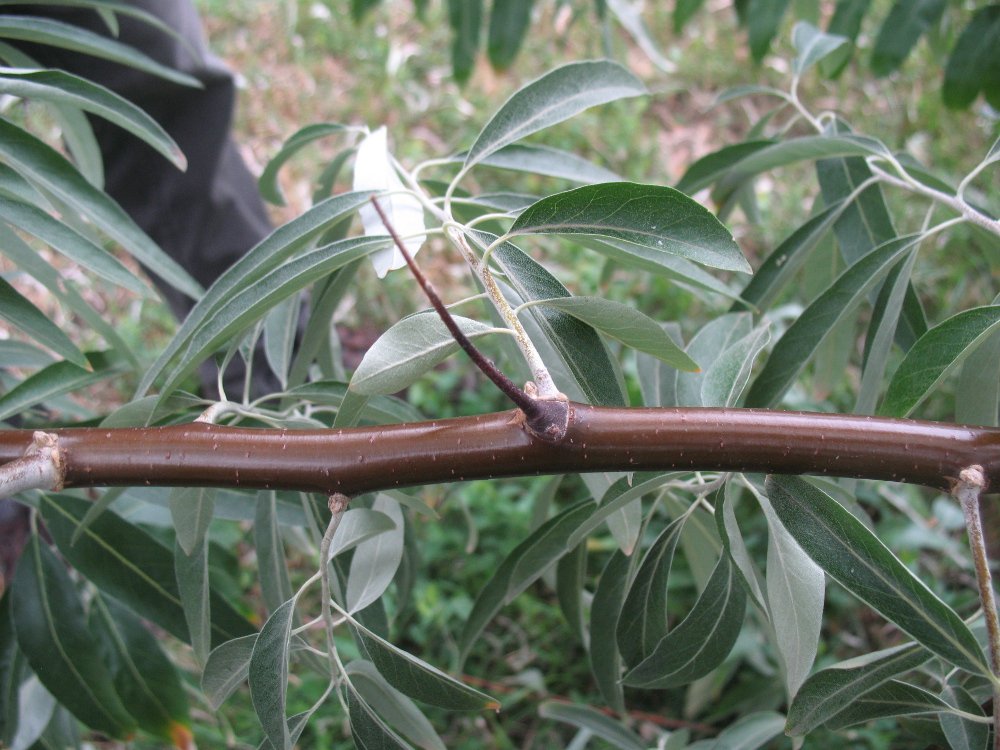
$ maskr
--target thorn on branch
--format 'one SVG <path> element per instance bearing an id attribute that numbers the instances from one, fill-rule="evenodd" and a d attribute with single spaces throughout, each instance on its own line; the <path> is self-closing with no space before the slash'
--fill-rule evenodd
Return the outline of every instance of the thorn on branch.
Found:
<path id="1" fill-rule="evenodd" d="M 431 283 L 421 272 L 375 196 L 371 196 L 370 200 L 393 241 L 405 260 L 411 272 L 453 338 L 474 363 L 525 415 L 525 425 L 531 434 L 547 442 L 557 443 L 565 436 L 569 419 L 569 405 L 566 399 L 536 399 L 520 388 L 477 349 L 460 328 L 444 304 Z"/>

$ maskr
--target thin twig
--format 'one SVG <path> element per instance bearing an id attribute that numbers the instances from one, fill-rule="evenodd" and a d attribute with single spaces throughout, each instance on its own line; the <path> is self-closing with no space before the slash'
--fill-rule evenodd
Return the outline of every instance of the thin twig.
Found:
<path id="1" fill-rule="evenodd" d="M 375 196 L 371 196 L 370 200 L 384 225 L 431 304 L 454 339 L 473 362 L 510 400 L 524 412 L 527 424 L 534 434 L 545 439 L 560 439 L 565 433 L 564 413 L 568 416 L 568 408 L 565 403 L 548 402 L 534 398 L 519 387 L 478 350 L 460 328 L 444 304 L 431 283 L 421 272 Z"/>
<path id="2" fill-rule="evenodd" d="M 974 563 L 980 599 L 986 625 L 990 662 L 993 678 L 994 750 L 1000 750 L 1000 623 L 980 514 L 979 499 L 985 484 L 984 472 L 981 466 L 973 465 L 962 471 L 952 490 L 953 496 L 960 502 L 964 515 Z"/>

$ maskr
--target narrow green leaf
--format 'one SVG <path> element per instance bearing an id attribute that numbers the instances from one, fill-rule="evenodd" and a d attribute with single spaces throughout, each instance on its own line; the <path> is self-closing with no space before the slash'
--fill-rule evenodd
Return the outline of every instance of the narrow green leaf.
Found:
<path id="1" fill-rule="evenodd" d="M 288 376 L 296 338 L 299 327 L 299 317 L 302 305 L 299 295 L 293 294 L 270 310 L 264 317 L 263 332 L 265 357 L 271 369 L 277 376 L 283 388 L 288 385 Z"/>
<path id="2" fill-rule="evenodd" d="M 391 686 L 410 697 L 427 704 L 451 710 L 467 711 L 490 710 L 499 710 L 500 704 L 492 697 L 472 688 L 413 655 L 402 650 L 359 623 L 355 623 L 353 631 L 362 655 L 372 662 Z"/>
<path id="3" fill-rule="evenodd" d="M 460 656 L 464 659 L 484 628 L 502 607 L 510 602 L 543 574 L 548 567 L 569 551 L 575 544 L 567 544 L 568 537 L 593 510 L 592 501 L 583 501 L 568 508 L 543 524 L 510 552 L 478 595 L 464 626 L 459 642 Z"/>
<path id="4" fill-rule="evenodd" d="M 667 526 L 649 548 L 632 582 L 620 614 L 616 635 L 619 651 L 627 664 L 637 664 L 653 653 L 657 644 L 667 633 L 667 584 L 675 551 L 686 517 L 682 516 Z"/>
<path id="5" fill-rule="evenodd" d="M 305 248 L 342 219 L 367 202 L 371 192 L 343 194 L 329 198 L 317 204 L 297 218 L 278 228 L 225 271 L 204 294 L 189 313 L 171 341 L 147 372 L 137 390 L 137 396 L 142 396 L 183 348 L 189 345 L 194 333 L 208 324 L 221 308 L 237 294 L 272 272 L 293 255 Z"/>
<path id="6" fill-rule="evenodd" d="M 459 346 L 435 312 L 429 311 L 405 318 L 394 324 L 369 348 L 351 379 L 350 390 L 366 396 L 371 396 L 394 393 L 407 387 L 423 376 L 426 372 L 459 350 Z M 494 332 L 493 328 L 477 321 L 460 316 L 453 316 L 462 331 L 472 340 Z"/>
<path id="7" fill-rule="evenodd" d="M 389 239 L 381 237 L 356 237 L 332 243 L 296 258 L 273 270 L 266 276 L 250 283 L 240 291 L 221 303 L 210 317 L 189 333 L 190 343 L 161 389 L 161 397 L 171 393 L 210 354 L 231 344 L 236 337 L 250 328 L 279 302 L 288 298 L 319 279 L 354 261 L 388 245 Z M 178 331 L 175 341 L 183 335 Z M 191 320 L 190 313 L 185 323 Z"/>
<path id="8" fill-rule="evenodd" d="M 794 26 L 792 34 L 793 45 L 798 53 L 793 64 L 793 71 L 796 76 L 801 76 L 806 70 L 851 42 L 843 36 L 823 32 L 808 22 L 800 21 Z"/>
<path id="9" fill-rule="evenodd" d="M 119 63 L 181 85 L 202 88 L 198 80 L 179 71 L 161 64 L 136 49 L 106 36 L 92 32 L 78 26 L 46 18 L 30 16 L 1 15 L 0 20 L 0 38 L 50 45 Z"/>
<path id="10" fill-rule="evenodd" d="M 676 473 L 644 472 L 619 479 L 612 484 L 600 499 L 600 504 L 570 535 L 568 540 L 569 546 L 575 546 L 585 539 L 591 532 L 602 524 L 608 516 L 630 503 L 661 487 L 679 475 Z"/>
<path id="11" fill-rule="evenodd" d="M 288 381 L 291 386 L 300 386 L 309 376 L 309 370 L 314 362 L 319 367 L 322 378 L 347 382 L 340 350 L 340 340 L 331 336 L 334 315 L 341 301 L 351 289 L 362 259 L 347 264 L 323 280 L 313 285 L 309 292 L 308 319 L 302 332 L 289 370 Z M 340 232 L 339 228 L 330 232 Z"/>
<path id="12" fill-rule="evenodd" d="M 532 7 L 535 0 L 493 0 L 489 22 L 487 50 L 491 65 L 498 70 L 507 70 L 517 55 L 530 24 Z"/>
<path id="13" fill-rule="evenodd" d="M 766 746 L 769 741 L 781 735 L 785 718 L 774 711 L 760 711 L 745 715 L 723 730 L 714 740 L 714 746 L 720 750 L 755 750 L 760 747 Z"/>
<path id="14" fill-rule="evenodd" d="M 592 327 L 634 349 L 645 352 L 678 369 L 692 371 L 698 370 L 697 364 L 678 347 L 658 323 L 642 313 L 627 305 L 598 297 L 575 296 L 571 297 L 559 297 L 532 301 L 532 305 L 541 305 L 561 310 L 586 323 Z"/>
<path id="15" fill-rule="evenodd" d="M 586 573 L 588 551 L 585 543 L 580 543 L 558 561 L 556 572 L 556 592 L 561 612 L 570 628 L 581 644 L 587 644 L 583 597 L 584 584 Z"/>
<path id="16" fill-rule="evenodd" d="M 597 405 L 622 406 L 626 403 L 613 361 L 600 337 L 590 326 L 563 312 L 549 308 L 529 308 L 531 318 L 566 364 L 571 374 L 587 400 Z M 510 242 L 503 242 L 495 247 L 491 257 L 494 264 L 506 275 L 506 279 L 523 301 L 571 296 L 569 291 L 540 264 Z M 497 240 L 495 235 L 477 231 L 474 236 L 486 246 Z"/>
<path id="17" fill-rule="evenodd" d="M 59 70 L 34 70 L 0 69 L 0 92 L 25 99 L 43 101 L 72 106 L 99 116 L 135 135 L 182 170 L 186 168 L 186 158 L 174 141 L 158 123 L 133 103 L 108 89 L 78 76 Z"/>
<path id="18" fill-rule="evenodd" d="M 945 67 L 943 89 L 943 100 L 946 106 L 953 108 L 965 108 L 972 104 L 980 92 L 984 93 L 987 102 L 995 108 L 1000 108 L 1000 76 L 996 72 L 1000 66 L 1000 4 L 990 4 L 976 10 L 956 41 Z"/>
<path id="19" fill-rule="evenodd" d="M 105 647 L 105 659 L 109 666 L 117 693 L 142 730 L 165 739 L 171 739 L 190 725 L 187 697 L 178 672 L 158 643 L 157 639 L 145 624 L 129 610 L 111 598 L 99 594 L 93 601 L 91 616 L 92 628 L 101 634 L 99 640 Z"/>
<path id="20" fill-rule="evenodd" d="M 235 690 L 247 679 L 250 661 L 258 634 L 255 633 L 224 642 L 213 649 L 206 663 L 202 674 L 201 687 L 207 698 L 212 709 L 216 711 Z"/>
<path id="21" fill-rule="evenodd" d="M 616 636 L 620 621 L 622 608 L 630 585 L 631 574 L 636 556 L 627 557 L 617 548 L 605 565 L 591 604 L 589 652 L 591 671 L 605 702 L 612 709 L 621 712 L 625 710 L 623 690 L 621 682 L 622 670 L 622 660 Z"/>
<path id="22" fill-rule="evenodd" d="M 777 33 L 789 4 L 791 0 L 749 0 L 747 14 L 748 41 L 753 59 L 757 62 L 761 62 L 769 50 L 772 41 Z"/>
<path id="23" fill-rule="evenodd" d="M 19 723 L 18 718 L 19 689 L 21 682 L 21 667 L 24 657 L 18 650 L 14 623 L 12 613 L 12 598 L 11 588 L 9 584 L 0 598 L 0 742 L 6 742 L 9 746 Z"/>
<path id="24" fill-rule="evenodd" d="M 248 672 L 251 696 L 255 712 L 267 737 L 276 749 L 291 750 L 292 745 L 285 716 L 289 660 L 289 644 L 294 613 L 295 600 L 291 599 L 283 604 L 269 617 L 254 644 L 250 660 Z"/>
<path id="25" fill-rule="evenodd" d="M 452 65 L 454 77 L 460 85 L 467 82 L 474 69 L 482 35 L 483 0 L 448 0 L 448 17 L 452 32 Z"/>
<path id="26" fill-rule="evenodd" d="M 978 642 L 960 617 L 918 578 L 862 523 L 827 494 L 801 478 L 772 476 L 766 482 L 768 497 L 785 527 L 813 560 L 842 585 L 928 649 L 960 668 L 978 674 L 989 675 L 989 670 Z"/>
<path id="27" fill-rule="evenodd" d="M 884 76 L 898 69 L 909 55 L 921 36 L 939 21 L 946 6 L 946 0 L 896 0 L 888 16 L 883 23 L 879 31 L 872 50 L 871 67 L 876 76 Z"/>
<path id="28" fill-rule="evenodd" d="M 373 509 L 363 508 L 353 508 L 346 511 L 343 516 L 332 541 L 330 551 L 331 558 L 350 550 L 365 540 L 393 531 L 397 527 L 397 523 L 385 513 Z"/>
<path id="29" fill-rule="evenodd" d="M 128 252 L 176 289 L 194 298 L 200 296 L 202 289 L 180 265 L 161 250 L 112 199 L 89 183 L 67 159 L 42 141 L 16 125 L 0 118 L 0 157 L 11 167 L 31 182 L 44 189 L 93 222 L 98 229 L 124 247 Z"/>
<path id="30" fill-rule="evenodd" d="M 552 701 L 545 701 L 538 706 L 538 713 L 541 718 L 562 722 L 586 730 L 620 750 L 646 750 L 647 744 L 623 724 L 604 714 L 588 706 L 581 706 Z"/>
<path id="31" fill-rule="evenodd" d="M 404 543 L 404 519 L 398 502 L 386 494 L 378 494 L 371 508 L 385 515 L 393 522 L 393 529 L 358 543 L 352 558 L 346 588 L 345 600 L 348 611 L 353 613 L 362 610 L 381 596 L 392 581 L 401 562 Z"/>
<path id="32" fill-rule="evenodd" d="M 592 183 L 609 182 L 621 180 L 617 174 L 609 170 L 570 152 L 546 146 L 522 144 L 511 144 L 491 154 L 480 161 L 480 165 L 553 177 L 583 183 Z M 456 158 L 461 159 L 462 154 Z"/>
<path id="33" fill-rule="evenodd" d="M 263 198 L 274 205 L 285 206 L 286 201 L 278 181 L 278 175 L 282 167 L 296 154 L 309 144 L 328 136 L 353 131 L 350 127 L 334 123 L 318 123 L 308 125 L 300 129 L 286 140 L 279 151 L 275 154 L 267 164 L 258 181 L 258 187 Z"/>
<path id="34" fill-rule="evenodd" d="M 977 424 L 997 427 L 1000 414 L 1000 380 L 994 376 L 1000 370 L 1000 333 L 994 333 L 979 345 L 976 350 L 967 356 L 962 366 L 955 389 L 955 421 L 960 424 Z M 995 299 L 993 303 L 1000 302 L 1000 299 Z"/>
<path id="35" fill-rule="evenodd" d="M 677 0 L 674 10 L 673 22 L 673 26 L 675 34 L 680 35 L 688 22 L 702 6 L 705 0 Z"/>
<path id="36" fill-rule="evenodd" d="M 10 339 L 0 341 L 0 367 L 7 368 L 40 368 L 52 363 L 52 356 L 38 347 L 26 342 Z"/>
<path id="37" fill-rule="evenodd" d="M 357 659 L 346 665 L 345 671 L 355 690 L 379 715 L 384 716 L 387 723 L 398 731 L 418 748 L 429 750 L 446 750 L 445 746 L 428 720 L 408 697 L 390 685 L 371 662 L 361 659 Z"/>
<path id="38" fill-rule="evenodd" d="M 36 535 L 31 535 L 23 552 L 12 585 L 12 611 L 19 647 L 45 688 L 64 706 L 85 724 L 112 737 L 127 737 L 137 726 L 116 693 L 108 667 L 100 660 L 95 642 L 86 628 L 82 603 L 65 567 Z"/>
<path id="39" fill-rule="evenodd" d="M 772 139 L 750 140 L 726 146 L 697 160 L 687 168 L 685 173 L 675 187 L 681 192 L 691 195 L 713 184 L 724 176 L 745 159 L 778 143 Z M 755 89 L 746 93 L 760 93 Z M 745 93 L 741 88 L 737 93 Z"/>
<path id="40" fill-rule="evenodd" d="M 348 684 L 346 688 L 352 738 L 358 750 L 410 750 L 409 746 L 378 716 L 352 685 Z"/>
<path id="41" fill-rule="evenodd" d="M 950 713 L 940 713 L 939 722 L 952 750 L 987 750 L 989 746 L 990 727 L 980 704 L 965 688 L 949 685 L 942 690 L 941 698 L 950 705 L 968 714 L 984 718 L 983 722 L 972 721 L 966 718 Z"/>
<path id="42" fill-rule="evenodd" d="M 113 361 L 101 351 L 87 354 L 88 363 L 92 370 L 86 370 L 66 361 L 54 363 L 33 374 L 0 397 L 0 421 L 61 395 L 78 390 L 120 373 L 125 369 L 122 363 Z"/>
<path id="43" fill-rule="evenodd" d="M 701 367 L 699 372 L 673 372 L 676 405 L 683 406 L 722 406 L 722 403 L 703 403 L 703 397 L 706 392 L 706 378 L 724 352 L 741 340 L 752 335 L 752 316 L 747 313 L 730 313 L 715 318 L 705 325 L 691 338 L 686 350 L 688 354 Z M 707 393 L 715 398 L 721 397 L 722 391 L 714 386 L 722 384 L 717 382 L 708 388 Z M 725 370 L 732 370 L 726 366 Z"/>
<path id="44" fill-rule="evenodd" d="M 759 495 L 758 499 L 767 521 L 768 533 L 766 580 L 767 602 L 769 617 L 775 632 L 775 641 L 783 664 L 786 689 L 788 697 L 794 697 L 811 670 L 816 656 L 819 643 L 825 593 L 825 576 L 823 570 L 811 560 L 785 528 L 766 497 Z"/>
<path id="45" fill-rule="evenodd" d="M 189 633 L 177 589 L 173 554 L 143 530 L 109 511 L 102 514 L 81 532 L 74 544 L 73 537 L 90 507 L 88 501 L 66 495 L 45 494 L 41 499 L 39 510 L 60 551 L 72 565 L 103 591 L 130 607 L 137 614 L 152 621 L 176 637 L 188 642 Z M 211 599 L 213 618 L 213 642 L 218 643 L 253 632 L 255 628 L 239 614 L 218 594 L 213 592 Z"/>
<path id="46" fill-rule="evenodd" d="M 560 234 L 605 236 L 639 245 L 655 251 L 677 255 L 711 267 L 750 273 L 751 269 L 729 232 L 709 211 L 679 191 L 668 187 L 621 182 L 584 186 L 544 198 L 521 213 L 507 233 L 507 237 L 530 234 Z"/>
<path id="47" fill-rule="evenodd" d="M 83 367 L 87 366 L 87 358 L 72 342 L 60 328 L 53 323 L 29 301 L 0 276 L 0 317 L 28 336 L 35 342 L 50 349 L 76 366 Z"/>
<path id="48" fill-rule="evenodd" d="M 739 405 L 740 399 L 749 380 L 751 370 L 757 357 L 770 341 L 770 328 L 765 324 L 725 348 L 706 370 L 701 385 L 701 403 L 705 406 L 733 407 Z"/>
<path id="49" fill-rule="evenodd" d="M 834 328 L 882 278 L 899 258 L 923 239 L 923 235 L 909 235 L 897 238 L 877 247 L 845 271 L 818 297 L 814 300 L 785 333 L 775 346 L 764 368 L 755 380 L 746 399 L 747 406 L 772 406 L 778 402 L 826 337 Z"/>
<path id="50" fill-rule="evenodd" d="M 567 119 L 590 107 L 620 99 L 646 94 L 646 89 L 641 81 L 619 64 L 608 61 L 587 61 L 567 64 L 550 72 L 519 90 L 501 107 L 480 133 L 467 155 L 463 171 L 467 170 L 494 152 L 531 134 Z"/>
<path id="51" fill-rule="evenodd" d="M 944 700 L 924 689 L 913 685 L 895 680 L 891 680 L 860 696 L 856 696 L 846 708 L 828 720 L 825 725 L 829 729 L 836 730 L 875 719 L 899 716 L 946 712 L 951 708 Z"/>
<path id="52" fill-rule="evenodd" d="M 262 596 L 265 605 L 269 611 L 274 612 L 283 602 L 293 598 L 279 526 L 277 507 L 277 493 L 273 491 L 259 491 L 257 497 L 254 524 L 254 545 L 256 549 Z M 341 527 L 346 519 L 346 512 Z"/>
<path id="53" fill-rule="evenodd" d="M 685 619 L 659 642 L 653 652 L 625 675 L 623 682 L 628 686 L 648 688 L 662 688 L 686 684 L 706 675 L 722 663 L 731 650 L 742 628 L 746 602 L 746 594 L 728 555 L 722 555 L 704 590 Z"/>
<path id="54" fill-rule="evenodd" d="M 18 201 L 3 201 L 0 205 L 0 216 L 13 226 L 35 236 L 66 257 L 114 284 L 134 292 L 144 297 L 151 297 L 153 293 L 149 286 L 139 279 L 111 254 L 71 227 L 38 208 Z"/>
<path id="55" fill-rule="evenodd" d="M 878 411 L 880 415 L 895 416 L 907 416 L 918 406 L 944 377 L 996 331 L 1000 329 L 1000 305 L 991 305 L 966 310 L 949 318 L 923 335 L 909 351 L 893 375 L 884 400 Z"/>
<path id="56" fill-rule="evenodd" d="M 730 556 L 754 605 L 767 617 L 767 609 L 763 592 L 760 583 L 760 575 L 751 557 L 744 538 L 737 521 L 734 508 L 734 499 L 738 490 L 736 482 L 727 482 L 724 491 L 717 494 L 714 502 L 716 527 L 726 553 Z"/>
<path id="57" fill-rule="evenodd" d="M 907 643 L 832 665 L 817 672 L 807 678 L 796 694 L 788 711 L 786 730 L 790 736 L 803 736 L 814 729 L 851 704 L 860 695 L 894 677 L 916 668 L 931 658 L 931 653 L 918 644 Z"/>
<path id="58" fill-rule="evenodd" d="M 191 554 L 187 554 L 180 544 L 179 539 L 175 540 L 174 557 L 175 574 L 178 592 L 194 654 L 199 663 L 207 661 L 212 645 L 211 609 L 207 538 L 202 536 L 201 540 L 192 550 Z"/>
<path id="59" fill-rule="evenodd" d="M 215 492 L 213 488 L 181 488 L 172 489 L 169 502 L 172 519 L 178 542 L 185 554 L 190 555 L 194 549 L 202 544 L 209 525 L 213 518 Z"/>

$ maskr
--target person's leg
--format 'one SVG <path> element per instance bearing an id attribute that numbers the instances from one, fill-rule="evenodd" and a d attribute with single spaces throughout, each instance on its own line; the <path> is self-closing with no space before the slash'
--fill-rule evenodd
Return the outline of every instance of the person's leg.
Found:
<path id="1" fill-rule="evenodd" d="M 143 108 L 174 138 L 189 162 L 183 173 L 135 136 L 99 118 L 90 118 L 105 161 L 106 190 L 167 253 L 174 258 L 205 287 L 271 231 L 271 225 L 255 181 L 239 154 L 230 132 L 235 99 L 234 75 L 207 50 L 200 17 L 191 0 L 134 0 L 132 4 L 155 16 L 178 33 L 176 37 L 130 16 L 119 15 L 119 39 L 163 64 L 193 76 L 202 83 L 203 89 L 186 87 L 122 65 L 70 51 L 39 45 L 24 48 L 44 66 L 61 68 L 100 83 Z M 1 10 L 50 17 L 108 36 L 109 30 L 94 11 L 45 6 L 13 6 Z M 263 392 L 278 385 L 260 356 L 254 366 L 255 391 Z M 177 316 L 183 317 L 194 303 L 178 291 L 162 288 Z M 238 397 L 242 374 L 238 365 L 227 376 L 231 397 Z M 206 392 L 213 393 L 213 374 L 204 378 Z"/>

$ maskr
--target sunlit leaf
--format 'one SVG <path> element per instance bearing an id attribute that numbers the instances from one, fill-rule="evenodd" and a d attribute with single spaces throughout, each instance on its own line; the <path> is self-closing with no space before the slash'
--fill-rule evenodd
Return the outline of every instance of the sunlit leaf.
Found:
<path id="1" fill-rule="evenodd" d="M 749 273 L 751 269 L 729 232 L 709 211 L 679 191 L 669 187 L 622 182 L 614 182 L 580 187 L 544 198 L 521 213 L 505 235 L 511 237 L 527 234 L 560 234 L 605 236 L 639 245 L 655 251 L 677 255 L 712 267 Z"/>
<path id="2" fill-rule="evenodd" d="M 707 674 L 721 664 L 731 650 L 742 627 L 746 601 L 746 594 L 728 555 L 722 555 L 711 577 L 694 606 L 685 618 L 659 642 L 652 653 L 624 676 L 623 681 L 628 686 L 647 688 L 662 688 L 689 683 Z"/>
<path id="3" fill-rule="evenodd" d="M 519 90 L 501 107 L 483 129 L 470 149 L 464 167 L 465 171 L 496 151 L 533 133 L 565 120 L 590 107 L 623 98 L 638 96 L 646 93 L 646 89 L 640 80 L 619 64 L 608 61 L 587 61 L 567 64 L 550 72 Z"/>
<path id="4" fill-rule="evenodd" d="M 136 727 L 135 721 L 126 710 L 115 690 L 107 665 L 101 661 L 95 642 L 86 628 L 82 603 L 65 567 L 36 535 L 31 535 L 23 552 L 12 585 L 12 612 L 19 647 L 46 689 L 63 705 L 85 724 L 112 737 L 127 737 Z"/>
<path id="5" fill-rule="evenodd" d="M 863 524 L 826 493 L 798 477 L 770 476 L 767 481 L 767 494 L 784 526 L 814 561 L 843 586 L 931 651 L 959 667 L 977 674 L 990 674 L 979 643 L 960 617 L 918 578 Z"/>
<path id="6" fill-rule="evenodd" d="M 991 305 L 962 311 L 931 329 L 915 343 L 894 373 L 878 413 L 889 416 L 907 416 L 921 403 L 946 375 L 956 367 L 981 344 L 1000 328 L 1000 305 Z"/>

